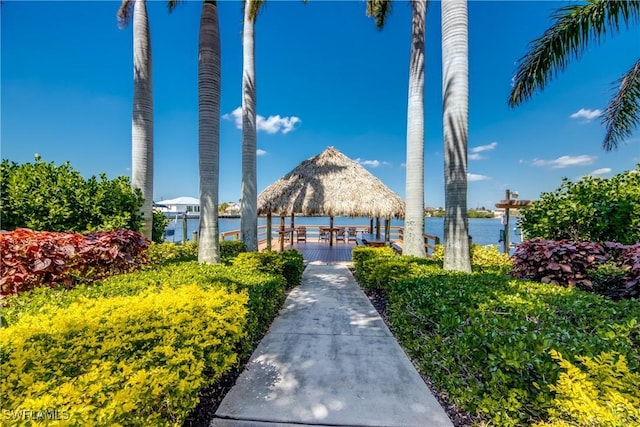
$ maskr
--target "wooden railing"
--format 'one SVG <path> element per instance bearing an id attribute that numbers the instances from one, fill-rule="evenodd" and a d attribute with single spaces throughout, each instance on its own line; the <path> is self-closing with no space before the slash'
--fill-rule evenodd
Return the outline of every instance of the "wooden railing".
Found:
<path id="1" fill-rule="evenodd" d="M 319 240 L 320 233 L 320 229 L 327 226 L 327 224 L 300 224 L 295 227 L 304 226 L 306 229 L 306 237 L 310 240 Z M 424 240 L 425 248 L 428 254 L 433 254 L 436 245 L 440 245 L 440 237 L 430 234 L 424 234 Z M 389 241 L 401 243 L 403 239 L 403 232 L 404 228 L 401 226 L 390 226 Z M 224 232 L 220 234 L 220 240 L 240 240 L 241 231 L 238 229 Z M 258 242 L 259 246 L 264 245 L 267 241 L 267 225 L 260 225 L 258 228 Z M 370 230 L 370 225 L 334 225 L 334 227 L 343 227 L 348 228 L 352 227 L 356 229 L 357 233 L 364 232 L 368 233 Z M 288 243 L 296 240 L 296 233 L 287 225 L 285 226 L 286 234 L 285 241 Z M 278 240 L 280 233 L 280 225 L 274 224 L 271 231 L 271 241 Z M 384 235 L 383 229 L 380 234 Z"/>

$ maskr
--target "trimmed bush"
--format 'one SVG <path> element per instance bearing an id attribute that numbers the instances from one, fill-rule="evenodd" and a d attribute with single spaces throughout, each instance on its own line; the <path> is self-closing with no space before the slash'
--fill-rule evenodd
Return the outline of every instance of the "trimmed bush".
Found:
<path id="1" fill-rule="evenodd" d="M 512 279 L 499 269 L 468 274 L 444 271 L 436 260 L 425 260 L 382 255 L 362 262 L 365 267 L 363 287 L 380 288 L 388 293 L 387 312 L 393 333 L 409 355 L 440 391 L 448 394 L 455 403 L 489 424 L 499 426 L 516 426 L 549 421 L 554 407 L 560 368 L 551 356 L 551 350 L 560 352 L 572 363 L 583 358 L 593 358 L 604 352 L 614 352 L 626 361 L 632 379 L 640 370 L 640 302 L 633 300 L 615 302 L 580 290 Z M 600 381 L 615 381 L 600 372 Z M 625 380 L 625 384 L 637 385 L 637 382 Z"/>
<path id="2" fill-rule="evenodd" d="M 477 244 L 473 244 L 470 248 L 472 271 L 479 272 L 485 271 L 490 272 L 498 271 L 506 274 L 512 269 L 513 263 L 508 255 L 500 252 L 496 245 L 489 245 L 485 246 Z M 442 264 L 444 260 L 444 245 L 436 245 L 433 255 L 433 258 Z"/>
<path id="3" fill-rule="evenodd" d="M 83 299 L 107 298 L 121 296 L 135 296 L 149 289 L 165 287 L 177 289 L 186 284 L 195 284 L 205 289 L 225 289 L 229 292 L 247 292 L 249 299 L 247 306 L 249 310 L 247 322 L 247 339 L 243 339 L 241 351 L 242 355 L 251 350 L 254 342 L 264 334 L 284 302 L 286 285 L 283 277 L 264 274 L 254 270 L 247 270 L 228 266 L 200 264 L 196 262 L 172 263 L 150 270 L 146 270 L 112 277 L 96 282 L 90 286 L 82 285 L 68 291 L 59 288 L 49 289 L 39 289 L 14 297 L 7 298 L 4 302 L 3 314 L 10 325 L 15 323 L 22 315 L 40 313 L 53 313 Z"/>
<path id="4" fill-rule="evenodd" d="M 441 271 L 430 276 L 391 283 L 388 311 L 394 334 L 422 370 L 428 374 L 438 388 L 445 391 L 463 408 L 499 426 L 528 425 L 533 420 L 544 420 L 554 395 L 550 387 L 558 379 L 559 369 L 548 353 L 555 348 L 571 360 L 577 355 L 594 356 L 604 351 L 615 351 L 626 356 L 631 370 L 637 372 L 640 368 L 640 328 L 636 320 L 640 315 L 640 303 L 633 301 L 616 302 L 573 289 L 508 279 L 504 275 L 487 273 L 462 274 Z"/>
<path id="5" fill-rule="evenodd" d="M 440 261 L 429 259 L 406 256 L 383 256 L 381 257 L 368 259 L 360 263 L 360 267 L 358 276 L 362 287 L 368 290 L 375 290 L 380 291 L 384 294 L 388 294 L 390 286 L 392 282 L 414 277 L 420 277 L 423 273 L 436 271 L 434 270 L 443 266 Z"/>
<path id="6" fill-rule="evenodd" d="M 230 262 L 231 259 L 234 258 L 241 253 L 246 251 L 246 246 L 244 242 L 237 240 L 233 241 L 220 241 L 220 251 L 221 259 L 225 262 Z"/>
<path id="7" fill-rule="evenodd" d="M 253 270 L 284 277 L 288 286 L 292 287 L 300 284 L 302 272 L 304 268 L 303 257 L 297 250 L 288 250 L 282 253 L 273 251 L 253 252 L 246 252 L 238 254 L 236 258 L 232 259 L 232 265 L 239 268 L 244 269 Z"/>
<path id="8" fill-rule="evenodd" d="M 289 287 L 299 286 L 301 283 L 304 270 L 304 259 L 302 255 L 299 251 L 292 249 L 288 249 L 281 253 L 284 262 L 283 271 L 283 275 L 285 278 Z"/>
<path id="9" fill-rule="evenodd" d="M 178 244 L 167 242 L 161 243 L 154 243 L 150 245 L 147 254 L 151 266 L 156 266 L 167 263 L 177 262 L 196 261 L 197 257 L 198 247 L 196 242 L 187 242 L 182 244 Z"/>
<path id="10" fill-rule="evenodd" d="M 364 280 L 364 275 L 368 274 L 368 271 L 365 271 L 366 268 L 364 264 L 366 260 L 383 257 L 395 257 L 397 256 L 394 250 L 389 247 L 382 247 L 378 248 L 370 247 L 363 247 L 355 246 L 352 251 L 352 259 L 356 270 L 355 277 L 358 281 Z"/>
<path id="11" fill-rule="evenodd" d="M 140 233 L 127 230 L 91 233 L 84 235 L 68 233 L 39 232 L 26 229 L 18 229 L 11 232 L 0 232 L 0 252 L 2 256 L 0 266 L 0 295 L 16 294 L 41 286 L 63 285 L 70 288 L 81 282 L 88 282 L 99 278 L 134 270 L 146 262 L 146 252 L 149 242 Z"/>
<path id="12" fill-rule="evenodd" d="M 245 332 L 247 295 L 231 294 L 223 289 L 203 289 L 195 285 L 186 285 L 179 288 L 151 288 L 137 295 L 77 300 L 64 309 L 38 314 L 25 314 L 14 324 L 0 330 L 0 356 L 3 379 L 0 390 L 4 407 L 16 410 L 46 410 L 54 408 L 67 416 L 69 424 L 101 426 L 120 425 L 146 426 L 151 425 L 180 425 L 187 415 L 198 404 L 198 394 L 201 388 L 216 381 L 237 361 L 237 347 Z"/>

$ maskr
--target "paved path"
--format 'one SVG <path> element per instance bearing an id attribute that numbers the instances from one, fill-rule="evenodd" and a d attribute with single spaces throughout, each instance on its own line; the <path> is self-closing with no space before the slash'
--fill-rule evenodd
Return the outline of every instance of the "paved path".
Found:
<path id="1" fill-rule="evenodd" d="M 321 265 L 311 263 L 306 268 L 301 286 L 293 290 L 287 299 L 284 308 L 252 356 L 247 367 L 220 405 L 210 426 L 218 427 L 335 426 L 426 426 L 431 427 L 452 426 L 451 421 L 433 396 L 368 299 L 361 290 L 345 265 Z"/>

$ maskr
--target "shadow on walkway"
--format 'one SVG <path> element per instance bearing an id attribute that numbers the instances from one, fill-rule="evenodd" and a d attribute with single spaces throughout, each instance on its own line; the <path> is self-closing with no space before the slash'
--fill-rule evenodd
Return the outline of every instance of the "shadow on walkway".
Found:
<path id="1" fill-rule="evenodd" d="M 310 425 L 319 426 L 449 426 L 453 425 L 398 344 L 345 265 L 337 264 L 328 265 L 312 262 L 306 268 L 301 286 L 293 290 L 286 301 L 285 306 L 252 356 L 245 370 L 220 405 L 211 424 L 217 427 Z"/>

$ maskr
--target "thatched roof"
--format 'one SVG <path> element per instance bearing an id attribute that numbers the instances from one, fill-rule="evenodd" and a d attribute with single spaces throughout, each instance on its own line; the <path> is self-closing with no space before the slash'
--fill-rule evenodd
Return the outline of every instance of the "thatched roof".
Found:
<path id="1" fill-rule="evenodd" d="M 328 147 L 325 151 L 303 162 L 286 175 L 266 188 L 258 197 L 258 214 L 289 215 L 293 213 L 308 215 L 383 217 L 404 217 L 405 207 L 401 198 L 357 162 L 352 160 L 333 147 Z"/>

